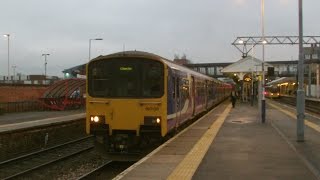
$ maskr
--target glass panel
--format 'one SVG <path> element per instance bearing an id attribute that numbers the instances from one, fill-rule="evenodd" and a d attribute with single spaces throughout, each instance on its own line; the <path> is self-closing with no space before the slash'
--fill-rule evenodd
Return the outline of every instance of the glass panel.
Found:
<path id="1" fill-rule="evenodd" d="M 208 67 L 208 75 L 214 75 L 214 67 Z"/>
<path id="2" fill-rule="evenodd" d="M 111 66 L 108 66 L 108 64 L 103 62 L 104 61 L 98 61 L 91 65 L 90 64 L 91 69 L 90 74 L 91 75 L 90 78 L 91 81 L 89 81 L 90 88 L 95 96 L 102 97 L 111 95 L 112 91 L 112 85 L 111 87 L 112 80 L 111 82 L 112 76 Z"/>
<path id="3" fill-rule="evenodd" d="M 143 70 L 142 76 L 143 88 L 142 92 L 143 96 L 148 97 L 148 96 L 153 97 L 161 96 L 162 95 L 163 83 L 163 65 L 159 62 L 147 62 L 142 64 Z"/>
<path id="4" fill-rule="evenodd" d="M 94 97 L 158 97 L 162 96 L 163 92 L 163 86 L 164 82 L 163 77 L 163 63 L 156 61 L 150 61 L 145 59 L 123 58 L 119 58 L 115 59 L 109 59 L 96 61 L 89 64 L 88 85 L 89 94 Z"/>
<path id="5" fill-rule="evenodd" d="M 221 69 L 222 71 L 223 67 L 217 67 L 217 71 L 216 74 L 218 75 L 222 75 L 224 73 L 221 73 Z"/>
<path id="6" fill-rule="evenodd" d="M 199 72 L 205 74 L 206 72 L 206 68 L 204 67 L 199 67 Z"/>

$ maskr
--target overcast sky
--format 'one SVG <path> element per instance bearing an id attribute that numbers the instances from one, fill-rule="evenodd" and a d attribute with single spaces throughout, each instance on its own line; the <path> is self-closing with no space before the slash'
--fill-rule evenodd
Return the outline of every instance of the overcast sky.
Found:
<path id="1" fill-rule="evenodd" d="M 237 36 L 261 36 L 261 0 L 57 0 L 53 1 L 45 0 L 0 0 L 0 34 L 10 34 L 10 70 L 12 75 L 12 64 L 17 66 L 16 72 L 26 74 L 44 74 L 44 60 L 43 53 L 49 53 L 48 59 L 47 74 L 62 76 L 61 70 L 87 62 L 88 60 L 90 38 L 103 38 L 103 41 L 92 41 L 91 57 L 108 54 L 124 50 L 140 50 L 154 53 L 172 60 L 175 54 L 181 55 L 185 54 L 194 63 L 227 62 L 235 62 L 241 58 L 241 53 L 231 44 Z M 265 0 L 265 35 L 298 35 L 298 0 Z M 320 25 L 318 21 L 320 0 L 304 0 L 304 35 L 319 35 Z M 266 61 L 286 60 L 297 59 L 298 55 L 298 46 L 266 46 Z M 7 75 L 7 37 L 0 36 L 0 75 Z M 257 47 L 255 53 L 257 58 L 261 58 L 261 47 Z"/>

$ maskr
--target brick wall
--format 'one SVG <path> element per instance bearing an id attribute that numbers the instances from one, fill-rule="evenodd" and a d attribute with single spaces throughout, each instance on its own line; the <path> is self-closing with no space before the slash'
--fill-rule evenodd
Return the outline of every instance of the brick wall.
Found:
<path id="1" fill-rule="evenodd" d="M 48 86 L 30 85 L 0 85 L 0 102 L 9 102 L 26 101 L 35 100 L 39 98 L 43 94 L 47 87 Z"/>

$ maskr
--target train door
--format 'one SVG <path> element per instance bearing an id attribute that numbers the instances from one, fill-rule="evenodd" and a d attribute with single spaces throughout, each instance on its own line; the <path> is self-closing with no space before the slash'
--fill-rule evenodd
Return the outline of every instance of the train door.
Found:
<path id="1" fill-rule="evenodd" d="M 172 76 L 173 89 L 172 90 L 172 107 L 173 111 L 172 114 L 173 114 L 172 118 L 174 121 L 174 128 L 176 127 L 177 121 L 177 106 L 176 95 L 177 97 L 176 93 L 177 95 L 176 90 L 176 77 L 174 76 Z"/>
<path id="2" fill-rule="evenodd" d="M 192 116 L 196 115 L 195 114 L 195 81 L 194 76 L 191 76 L 191 95 L 192 109 Z"/>
<path id="3" fill-rule="evenodd" d="M 208 80 L 206 80 L 205 83 L 205 91 L 203 92 L 205 92 L 204 96 L 205 100 L 205 108 L 207 111 L 208 107 Z"/>
<path id="4" fill-rule="evenodd" d="M 180 79 L 177 75 L 175 78 L 175 102 L 176 112 L 175 110 L 176 114 L 176 127 L 178 127 L 180 123 L 181 111 L 181 100 L 180 85 L 181 84 Z"/>

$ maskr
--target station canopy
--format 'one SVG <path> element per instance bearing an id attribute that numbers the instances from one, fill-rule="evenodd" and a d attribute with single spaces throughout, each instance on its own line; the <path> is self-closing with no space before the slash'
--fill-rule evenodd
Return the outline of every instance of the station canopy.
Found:
<path id="1" fill-rule="evenodd" d="M 253 71 L 254 72 L 261 72 L 262 70 L 262 60 L 260 60 L 256 58 L 251 56 L 246 56 L 248 57 L 243 58 L 232 64 L 228 66 L 227 66 L 220 71 L 223 73 L 248 73 Z M 268 67 L 274 67 L 270 64 L 265 62 L 264 65 L 264 71 L 267 71 Z"/>
<path id="2" fill-rule="evenodd" d="M 267 83 L 266 85 L 276 85 L 284 83 L 290 83 L 295 82 L 297 81 L 296 77 L 283 77 L 279 78 Z"/>

